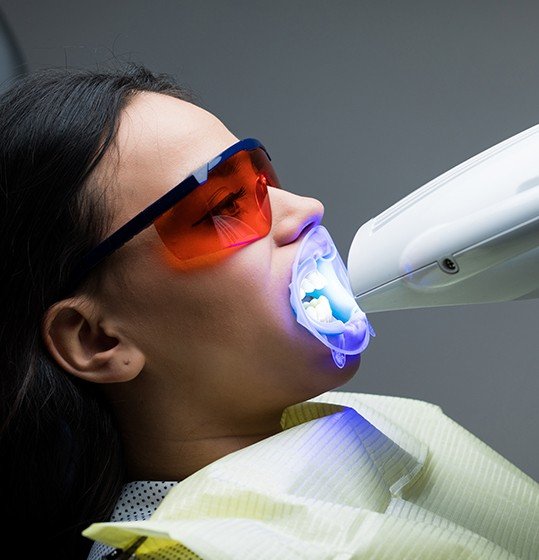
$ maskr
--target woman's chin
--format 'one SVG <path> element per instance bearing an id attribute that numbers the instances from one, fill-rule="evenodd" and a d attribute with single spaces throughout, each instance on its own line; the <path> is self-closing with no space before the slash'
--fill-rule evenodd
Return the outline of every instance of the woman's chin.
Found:
<path id="1" fill-rule="evenodd" d="M 319 353 L 316 353 L 316 359 L 313 355 L 312 368 L 312 377 L 313 385 L 320 387 L 319 394 L 324 392 L 333 390 L 345 384 L 353 378 L 360 368 L 361 354 L 351 355 L 346 355 L 346 360 L 343 366 L 339 367 L 334 360 L 330 349 L 321 345 Z"/>

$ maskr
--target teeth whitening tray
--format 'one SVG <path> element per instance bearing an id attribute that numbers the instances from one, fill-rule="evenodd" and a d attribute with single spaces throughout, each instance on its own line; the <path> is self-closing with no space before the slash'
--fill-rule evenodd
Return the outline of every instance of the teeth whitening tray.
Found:
<path id="1" fill-rule="evenodd" d="M 326 228 L 319 225 L 309 231 L 303 239 L 296 255 L 290 286 L 290 301 L 298 322 L 330 349 L 335 363 L 340 368 L 344 367 L 347 355 L 360 354 L 369 343 L 370 336 L 374 336 L 374 332 L 365 315 L 355 301 L 345 266 Z M 333 317 L 330 322 L 320 321 L 308 316 L 302 302 L 301 284 L 305 277 L 316 271 L 322 275 L 326 282 L 325 287 L 309 292 L 307 295 L 314 299 L 324 296 L 329 300 Z"/>

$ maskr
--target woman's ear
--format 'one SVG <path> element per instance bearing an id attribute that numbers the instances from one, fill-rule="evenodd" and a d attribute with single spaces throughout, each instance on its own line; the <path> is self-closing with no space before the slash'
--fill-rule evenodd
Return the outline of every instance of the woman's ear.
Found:
<path id="1" fill-rule="evenodd" d="M 84 380 L 99 383 L 112 383 L 128 381 L 136 377 L 145 365 L 145 356 L 135 345 L 97 313 L 94 304 L 85 297 L 74 297 L 65 299 L 52 305 L 46 312 L 42 324 L 42 335 L 45 345 L 53 359 L 66 371 Z"/>

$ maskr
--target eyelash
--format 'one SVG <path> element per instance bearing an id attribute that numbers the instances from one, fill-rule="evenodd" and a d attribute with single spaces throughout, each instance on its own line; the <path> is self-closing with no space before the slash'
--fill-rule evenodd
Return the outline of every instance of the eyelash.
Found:
<path id="1" fill-rule="evenodd" d="M 201 218 L 192 225 L 195 226 L 207 220 L 212 220 L 213 215 L 221 213 L 223 209 L 229 208 L 233 206 L 237 201 L 245 196 L 247 192 L 245 188 L 246 187 L 242 187 L 236 191 L 229 193 L 222 201 L 217 204 L 212 208 Z"/>

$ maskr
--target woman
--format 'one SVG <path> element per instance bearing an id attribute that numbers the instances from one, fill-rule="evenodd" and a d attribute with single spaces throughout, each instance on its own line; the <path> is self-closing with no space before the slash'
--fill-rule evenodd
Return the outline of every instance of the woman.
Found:
<path id="1" fill-rule="evenodd" d="M 215 116 L 192 102 L 194 97 L 166 77 L 136 66 L 119 72 L 44 70 L 19 81 L 3 96 L 0 110 L 1 146 L 3 286 L 7 320 L 2 324 L 2 498 L 11 519 L 6 532 L 17 537 L 23 558 L 48 550 L 57 558 L 86 558 L 92 542 L 80 533 L 94 522 L 109 520 L 119 499 L 113 520 L 148 518 L 167 491 L 229 457 L 243 457 L 236 452 L 279 441 L 283 433 L 283 411 L 347 383 L 359 368 L 361 353 L 349 354 L 337 368 L 329 348 L 302 326 L 291 309 L 289 285 L 300 246 L 322 221 L 323 205 L 315 199 L 297 196 L 281 188 L 264 146 L 251 139 L 241 141 Z M 409 470 L 392 481 L 414 482 L 428 457 L 423 444 L 396 433 L 384 440 Z M 166 194 L 178 184 L 187 193 L 171 203 Z M 156 497 L 137 507 L 136 494 L 153 490 Z M 196 188 L 213 168 L 211 191 Z M 398 402 L 375 405 L 386 414 L 398 409 Z M 90 558 L 97 558 L 111 550 L 95 546 Z M 234 225 L 242 211 L 250 215 L 239 228 Z M 245 180 L 246 187 L 232 188 L 232 178 Z M 379 419 L 389 433 L 396 424 Z M 528 492 L 536 492 L 531 481 L 526 480 Z"/>

